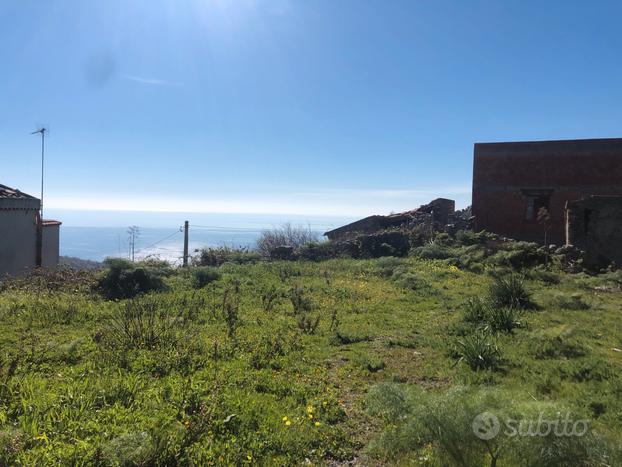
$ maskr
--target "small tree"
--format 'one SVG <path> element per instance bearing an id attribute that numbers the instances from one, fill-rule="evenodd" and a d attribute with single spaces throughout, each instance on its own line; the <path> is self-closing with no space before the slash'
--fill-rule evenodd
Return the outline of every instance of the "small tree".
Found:
<path id="1" fill-rule="evenodd" d="M 319 239 L 317 233 L 313 232 L 310 227 L 298 226 L 294 226 L 289 223 L 286 223 L 281 226 L 270 230 L 264 230 L 257 241 L 257 249 L 262 256 L 266 257 L 270 257 L 272 252 L 277 248 L 285 246 L 297 249 L 303 245 L 313 242 L 318 242 Z"/>

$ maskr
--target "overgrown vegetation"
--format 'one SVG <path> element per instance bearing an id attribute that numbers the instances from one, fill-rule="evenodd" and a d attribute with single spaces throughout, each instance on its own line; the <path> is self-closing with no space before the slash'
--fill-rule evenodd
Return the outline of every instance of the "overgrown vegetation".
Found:
<path id="1" fill-rule="evenodd" d="M 131 298 L 148 292 L 164 290 L 165 286 L 163 278 L 172 272 L 168 263 L 155 261 L 136 263 L 120 258 L 109 258 L 104 261 L 107 270 L 100 279 L 98 283 L 98 288 L 106 298 L 113 299 L 122 299 Z"/>
<path id="2" fill-rule="evenodd" d="M 187 270 L 175 270 L 162 263 L 108 260 L 104 271 L 37 273 L 31 277 L 4 281 L 0 297 L 0 450 L 0 465 L 337 465 L 350 463 L 365 465 L 619 465 L 622 436 L 622 375 L 622 331 L 619 325 L 622 280 L 616 271 L 598 275 L 568 274 L 552 255 L 547 269 L 531 260 L 532 246 L 516 245 L 499 250 L 487 234 L 462 233 L 453 237 L 422 232 L 412 256 L 322 260 L 329 246 L 308 245 L 302 261 L 264 261 L 227 250 L 212 250 Z M 511 436 L 504 432 L 488 440 L 477 436 L 472 423 L 484 411 L 502 420 L 530 421 L 570 413 L 573 420 L 588 419 L 588 429 L 582 437 Z"/>
<path id="3" fill-rule="evenodd" d="M 288 247 L 296 249 L 308 244 L 318 242 L 318 235 L 308 227 L 300 226 L 295 226 L 289 223 L 286 223 L 278 227 L 263 231 L 257 241 L 257 250 L 263 257 L 268 258 L 272 257 L 277 249 L 281 247 Z"/>

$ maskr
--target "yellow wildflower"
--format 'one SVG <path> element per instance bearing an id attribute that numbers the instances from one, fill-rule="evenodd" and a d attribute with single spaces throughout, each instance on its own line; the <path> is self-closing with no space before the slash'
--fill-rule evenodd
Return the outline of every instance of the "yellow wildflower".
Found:
<path id="1" fill-rule="evenodd" d="M 308 414 L 309 413 L 310 414 L 314 412 L 314 407 L 310 405 L 308 405 L 306 410 Z"/>
<path id="2" fill-rule="evenodd" d="M 289 417 L 285 416 L 282 418 L 282 422 L 283 420 L 284 422 L 288 420 L 288 418 Z"/>
<path id="3" fill-rule="evenodd" d="M 288 419 L 285 423 L 286 426 L 290 426 L 291 425 L 291 421 L 289 420 Z"/>
<path id="4" fill-rule="evenodd" d="M 316 427 L 318 427 L 322 424 L 318 421 L 316 421 L 315 424 Z"/>

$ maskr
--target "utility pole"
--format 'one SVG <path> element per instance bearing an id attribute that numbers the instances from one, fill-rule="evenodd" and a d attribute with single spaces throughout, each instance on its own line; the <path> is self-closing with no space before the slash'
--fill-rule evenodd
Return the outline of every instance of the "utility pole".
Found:
<path id="1" fill-rule="evenodd" d="M 129 255 L 132 262 L 136 261 L 135 260 L 135 247 L 137 239 L 140 233 L 139 228 L 140 227 L 134 226 L 130 226 L 127 231 L 129 238 Z"/>
<path id="2" fill-rule="evenodd" d="M 43 247 L 43 206 L 44 184 L 44 162 L 45 140 L 45 135 L 48 130 L 44 127 L 42 127 L 30 134 L 41 134 L 41 183 L 40 206 L 37 227 L 36 250 L 36 263 L 37 267 L 42 267 Z"/>
<path id="3" fill-rule="evenodd" d="M 189 222 L 186 220 L 184 223 L 184 240 L 183 261 L 183 267 L 188 267 L 188 259 L 189 227 Z"/>

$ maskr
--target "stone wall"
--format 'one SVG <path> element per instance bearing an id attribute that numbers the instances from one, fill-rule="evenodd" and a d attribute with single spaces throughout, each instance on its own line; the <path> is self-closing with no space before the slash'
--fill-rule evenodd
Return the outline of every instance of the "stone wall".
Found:
<path id="1" fill-rule="evenodd" d="M 622 266 L 622 197 L 591 196 L 585 199 L 568 202 L 566 209 L 566 220 L 567 244 L 576 246 L 585 252 L 584 261 L 588 266 L 597 267 L 605 267 L 613 260 L 618 267 Z"/>
<path id="2" fill-rule="evenodd" d="M 440 228 L 450 222 L 455 211 L 455 201 L 443 198 L 437 198 L 429 203 L 421 206 L 419 208 L 404 212 L 385 216 L 379 215 L 373 215 L 327 232 L 323 234 L 331 240 L 340 240 L 354 237 L 359 234 L 371 234 L 376 233 L 382 230 L 405 227 L 430 222 L 437 224 Z"/>

